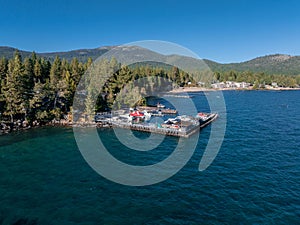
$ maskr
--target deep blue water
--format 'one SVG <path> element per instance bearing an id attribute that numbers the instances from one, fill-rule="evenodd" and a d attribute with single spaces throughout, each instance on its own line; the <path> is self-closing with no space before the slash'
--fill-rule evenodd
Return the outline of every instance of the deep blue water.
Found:
<path id="1" fill-rule="evenodd" d="M 71 128 L 40 128 L 18 133 L 0 136 L 0 224 L 69 224 L 224 224 L 299 224 L 300 214 L 300 91 L 284 91 L 280 92 L 262 91 L 224 91 L 227 110 L 227 128 L 223 145 L 211 166 L 203 172 L 198 172 L 198 166 L 209 137 L 210 127 L 205 128 L 201 133 L 198 146 L 193 156 L 184 168 L 168 180 L 151 186 L 133 187 L 117 184 L 107 180 L 99 175 L 84 161 L 76 144 Z M 112 130 L 100 129 L 99 135 L 105 144 L 109 145 L 111 153 L 129 163 L 143 165 L 158 162 L 171 153 L 178 140 L 174 137 L 166 137 L 161 146 L 147 155 L 124 148 L 115 140 Z M 208 110 L 203 93 L 193 93 L 194 100 L 202 103 L 197 105 L 199 110 Z M 135 133 L 142 138 L 148 138 L 146 133 Z"/>

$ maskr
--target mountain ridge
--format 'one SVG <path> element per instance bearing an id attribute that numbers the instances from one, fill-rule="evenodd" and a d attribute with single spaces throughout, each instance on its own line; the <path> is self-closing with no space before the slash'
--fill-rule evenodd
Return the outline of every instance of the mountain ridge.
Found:
<path id="1" fill-rule="evenodd" d="M 202 59 L 212 71 L 217 72 L 215 71 L 221 72 L 230 71 L 232 70 L 240 72 L 246 71 L 257 72 L 262 72 L 268 74 L 296 75 L 300 74 L 300 56 L 293 56 L 285 54 L 280 54 L 279 53 L 270 55 L 260 56 L 243 62 L 225 63 L 219 63 L 215 61 L 207 59 Z M 70 60 L 75 57 L 80 61 L 86 61 L 90 57 L 94 60 L 100 56 L 116 46 L 103 46 L 98 48 L 86 49 L 79 49 L 75 50 L 54 52 L 36 53 L 38 56 L 43 57 L 51 61 L 57 56 Z M 0 46 L 0 57 L 12 58 L 15 51 L 18 50 L 22 57 L 26 57 L 30 56 L 33 52 L 26 51 L 11 47 L 7 46 Z M 175 56 L 174 55 L 167 56 L 171 58 Z"/>

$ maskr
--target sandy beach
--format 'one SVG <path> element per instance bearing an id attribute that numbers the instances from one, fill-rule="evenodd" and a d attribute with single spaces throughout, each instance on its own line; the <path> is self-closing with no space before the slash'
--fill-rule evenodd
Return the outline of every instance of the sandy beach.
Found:
<path id="1" fill-rule="evenodd" d="M 182 88 L 174 89 L 168 93 L 177 93 L 194 92 L 198 92 L 215 91 L 219 91 L 234 90 L 238 91 L 253 90 L 263 90 L 278 91 L 295 90 L 300 90 L 300 88 L 285 88 L 281 87 L 277 88 L 269 88 L 259 89 L 247 88 L 223 88 L 215 89 L 211 88 L 195 87 L 186 87 Z"/>

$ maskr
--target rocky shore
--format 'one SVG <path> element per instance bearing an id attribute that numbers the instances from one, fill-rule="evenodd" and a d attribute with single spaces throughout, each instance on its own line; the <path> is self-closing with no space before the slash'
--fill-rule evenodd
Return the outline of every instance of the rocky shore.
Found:
<path id="1" fill-rule="evenodd" d="M 92 122 L 82 122 L 74 123 L 74 122 L 63 119 L 59 120 L 53 120 L 45 124 L 46 123 L 40 123 L 37 121 L 33 121 L 31 125 L 26 121 L 23 121 L 19 120 L 15 122 L 3 122 L 5 121 L 0 122 L 0 136 L 4 134 L 6 134 L 17 131 L 27 130 L 32 128 L 43 127 L 41 126 L 64 127 L 98 127 L 96 128 L 111 127 L 107 124 Z"/>
<path id="2" fill-rule="evenodd" d="M 45 124 L 46 123 L 41 123 L 37 121 L 34 121 L 30 124 L 28 121 L 24 120 L 25 121 L 18 120 L 14 122 L 1 121 L 0 124 L 0 135 L 6 134 L 17 131 L 26 130 L 37 127 L 46 126 L 71 126 L 72 124 L 67 121 L 62 119 L 63 120 L 53 120 Z"/>
<path id="3" fill-rule="evenodd" d="M 19 120 L 18 121 L 12 122 L 6 122 L 4 121 L 0 122 L 0 135 L 9 133 L 13 131 L 26 130 L 31 128 L 32 127 L 39 126 L 40 124 L 36 121 L 33 122 L 31 126 L 27 121 L 23 121 Z"/>

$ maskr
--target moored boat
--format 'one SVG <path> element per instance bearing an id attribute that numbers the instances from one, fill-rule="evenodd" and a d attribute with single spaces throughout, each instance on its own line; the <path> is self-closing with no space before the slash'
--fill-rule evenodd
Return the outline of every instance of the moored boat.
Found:
<path id="1" fill-rule="evenodd" d="M 212 121 L 216 119 L 218 115 L 217 113 L 207 113 L 199 112 L 196 116 L 196 117 L 199 121 L 200 123 L 200 127 L 203 127 L 207 125 Z"/>

